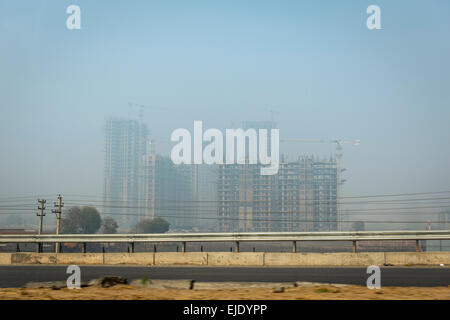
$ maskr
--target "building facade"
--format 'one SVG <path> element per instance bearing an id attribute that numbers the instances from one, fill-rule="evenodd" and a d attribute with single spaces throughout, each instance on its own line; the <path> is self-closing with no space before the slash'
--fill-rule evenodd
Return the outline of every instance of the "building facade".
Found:
<path id="1" fill-rule="evenodd" d="M 143 155 L 142 161 L 141 198 L 139 220 L 144 219 L 152 219 L 156 217 L 160 217 L 170 222 L 170 230 L 180 230 L 193 228 L 196 224 L 195 219 L 197 212 L 194 199 L 195 171 L 193 166 L 189 165 L 175 165 L 169 157 L 153 154 Z"/>
<path id="2" fill-rule="evenodd" d="M 103 212 L 106 216 L 111 215 L 118 223 L 121 227 L 130 227 L 135 224 L 138 218 L 138 210 L 135 208 L 130 208 L 140 197 L 140 184 L 141 164 L 142 158 L 147 152 L 148 131 L 146 127 L 143 123 L 133 120 L 109 119 L 105 121 L 104 134 L 104 175 L 103 198 Z"/>
<path id="3" fill-rule="evenodd" d="M 337 229 L 337 168 L 335 159 L 319 160 L 312 157 L 301 157 L 296 161 L 281 161 L 278 174 L 272 175 L 260 175 L 260 165 L 218 165 L 218 230 L 225 232 L 271 232 L 294 231 L 329 231 Z"/>
<path id="4" fill-rule="evenodd" d="M 114 218 L 122 229 L 132 231 L 137 222 L 143 219 L 163 218 L 169 222 L 171 230 L 199 230 L 212 229 L 211 225 L 215 226 L 216 206 L 213 202 L 216 196 L 215 187 L 216 181 L 215 170 L 209 166 L 187 165 L 174 165 L 170 158 L 156 154 L 154 141 L 149 140 L 146 126 L 141 121 L 116 119 L 107 119 L 105 123 L 104 135 L 105 141 L 103 204 L 103 214 Z M 211 212 L 207 216 L 213 219 L 206 219 L 202 216 L 206 211 Z"/>
<path id="5" fill-rule="evenodd" d="M 450 212 L 442 212 L 438 214 L 438 229 L 441 230 L 450 230 Z"/>

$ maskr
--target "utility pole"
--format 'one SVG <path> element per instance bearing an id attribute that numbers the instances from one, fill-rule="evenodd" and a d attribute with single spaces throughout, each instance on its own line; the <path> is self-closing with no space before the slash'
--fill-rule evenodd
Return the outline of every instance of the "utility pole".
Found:
<path id="1" fill-rule="evenodd" d="M 62 201 L 62 197 L 59 193 L 57 200 L 58 201 L 54 203 L 54 205 L 57 209 L 56 210 L 52 210 L 52 212 L 56 214 L 57 221 L 56 228 L 56 235 L 59 235 L 60 227 L 61 214 L 63 205 Z M 59 251 L 60 243 L 56 243 L 56 253 L 60 252 Z"/>
<path id="2" fill-rule="evenodd" d="M 42 234 L 43 222 L 43 217 L 45 216 L 45 212 L 44 214 L 46 200 L 37 199 L 40 205 L 38 208 L 40 211 L 40 213 L 37 213 L 37 216 L 40 217 L 39 224 L 38 234 L 40 235 Z M 37 250 L 38 253 L 42 252 L 42 243 L 38 243 Z"/>
<path id="3" fill-rule="evenodd" d="M 44 214 L 46 200 L 37 199 L 40 204 L 40 206 L 38 208 L 40 211 L 41 212 L 36 215 L 40 217 L 39 226 L 38 235 L 42 234 L 43 224 L 43 217 L 45 216 L 45 212 Z"/>

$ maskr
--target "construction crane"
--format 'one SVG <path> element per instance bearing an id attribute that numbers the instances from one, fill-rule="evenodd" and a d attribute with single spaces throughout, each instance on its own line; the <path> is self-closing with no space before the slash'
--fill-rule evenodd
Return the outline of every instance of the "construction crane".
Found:
<path id="1" fill-rule="evenodd" d="M 343 149 L 342 144 L 351 144 L 354 146 L 360 146 L 360 139 L 348 140 L 329 140 L 307 139 L 280 139 L 280 142 L 285 143 L 291 142 L 314 143 L 332 143 L 336 144 L 336 157 L 337 179 L 337 211 L 338 227 L 338 231 L 341 231 L 342 207 L 341 208 L 342 190 L 342 186 L 345 181 L 342 178 L 341 174 L 345 169 L 342 168 L 342 158 L 343 154 L 342 151 Z"/>
<path id="2" fill-rule="evenodd" d="M 271 108 L 265 108 L 264 111 L 268 112 L 270 116 L 270 120 L 272 123 L 273 125 L 275 122 L 275 115 L 279 115 L 280 113 L 275 110 Z"/>
<path id="3" fill-rule="evenodd" d="M 140 104 L 133 103 L 129 102 L 129 107 L 132 108 L 137 108 L 138 110 L 138 115 L 140 122 L 143 122 L 144 114 L 144 109 L 162 109 L 160 110 L 164 109 L 159 107 L 153 106 L 148 106 Z"/>
<path id="4" fill-rule="evenodd" d="M 138 108 L 138 115 L 139 119 L 142 123 L 143 120 L 144 114 L 144 108 L 146 108 L 146 106 L 139 104 L 131 103 L 130 101 L 129 106 L 131 108 Z"/>

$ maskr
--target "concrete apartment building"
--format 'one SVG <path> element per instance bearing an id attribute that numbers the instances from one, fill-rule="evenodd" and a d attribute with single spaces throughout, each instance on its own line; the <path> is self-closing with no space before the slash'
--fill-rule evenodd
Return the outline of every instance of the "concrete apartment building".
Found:
<path id="1" fill-rule="evenodd" d="M 216 165 L 209 165 L 204 164 L 200 165 L 194 165 L 193 186 L 194 191 L 193 196 L 195 207 L 194 218 L 192 222 L 193 226 L 193 231 L 215 231 L 217 223 L 217 173 L 218 173 Z"/>
<path id="2" fill-rule="evenodd" d="M 260 165 L 174 165 L 170 158 L 156 154 L 154 143 L 149 140 L 147 128 L 142 122 L 134 120 L 108 119 L 105 123 L 105 169 L 103 207 L 102 213 L 113 217 L 122 228 L 130 230 L 137 222 L 145 218 L 161 217 L 169 221 L 172 231 L 321 231 L 337 229 L 337 170 L 336 159 L 321 160 L 310 157 L 301 157 L 294 161 L 281 161 L 278 174 L 265 176 L 260 174 Z M 275 122 L 243 122 L 243 128 L 268 129 L 275 129 Z"/>
<path id="3" fill-rule="evenodd" d="M 139 220 L 148 218 L 161 217 L 169 221 L 171 230 L 210 230 L 214 228 L 217 214 L 216 205 L 214 201 L 216 196 L 216 170 L 210 166 L 184 165 L 174 165 L 170 158 L 156 154 L 154 142 L 149 139 L 147 127 L 142 122 L 134 120 L 108 119 L 105 123 L 104 137 L 105 141 L 103 209 L 102 213 L 106 216 L 111 215 L 123 230 L 131 230 Z"/>
<path id="4" fill-rule="evenodd" d="M 215 166 L 199 165 L 174 165 L 170 158 L 159 155 L 151 154 L 143 156 L 142 177 L 141 183 L 142 197 L 140 215 L 140 219 L 147 218 L 161 217 L 165 219 L 170 223 L 172 231 L 202 231 L 213 230 L 216 224 L 217 210 L 217 204 L 215 200 L 217 195 L 216 186 L 217 180 Z"/>
<path id="5" fill-rule="evenodd" d="M 268 232 L 273 231 L 322 231 L 337 230 L 337 173 L 336 160 L 331 158 L 320 160 L 309 157 L 301 157 L 296 161 L 281 161 L 278 174 L 270 176 L 260 175 L 260 165 L 219 165 L 218 170 L 218 230 L 223 232 L 242 231 Z"/>
<path id="6" fill-rule="evenodd" d="M 248 164 L 219 165 L 217 179 L 218 221 L 217 230 L 225 232 L 238 232 L 253 231 L 257 232 L 284 231 L 320 231 L 337 230 L 338 208 L 337 204 L 338 188 L 338 168 L 336 159 L 326 159 L 320 160 L 313 157 L 300 157 L 295 161 L 286 161 L 281 159 L 278 173 L 274 175 L 260 175 L 261 166 Z M 246 121 L 242 123 L 242 129 L 265 129 L 269 130 L 277 128 L 275 121 Z M 271 150 L 270 144 L 267 150 Z M 246 158 L 248 154 L 246 150 Z"/>
<path id="7" fill-rule="evenodd" d="M 150 218 L 159 217 L 163 218 L 169 222 L 171 230 L 180 230 L 193 227 L 193 216 L 195 212 L 195 208 L 193 205 L 193 189 L 194 171 L 192 166 L 184 165 L 174 165 L 170 158 L 159 155 L 147 156 L 144 171 L 153 173 L 144 176 L 143 183 L 144 189 L 143 193 L 144 205 L 144 212 L 141 218 Z"/>
<path id="8" fill-rule="evenodd" d="M 104 135 L 104 167 L 103 208 L 102 212 L 106 216 L 111 215 L 118 223 L 122 227 L 130 227 L 136 223 L 138 210 L 130 207 L 135 207 L 140 197 L 140 185 L 141 163 L 143 155 L 147 152 L 148 131 L 146 125 L 135 120 L 111 119 L 105 120 Z"/>
<path id="9" fill-rule="evenodd" d="M 126 230 L 134 227 L 136 223 L 145 218 L 164 217 L 170 224 L 172 229 L 181 229 L 187 227 L 193 227 L 192 216 L 195 211 L 192 206 L 194 171 L 192 167 L 183 165 L 177 166 L 173 164 L 170 158 L 156 155 L 154 145 L 149 139 L 147 127 L 142 122 L 134 120 L 108 119 L 105 123 L 105 150 L 103 208 L 103 212 L 105 216 L 111 215 L 118 223 L 120 227 Z"/>

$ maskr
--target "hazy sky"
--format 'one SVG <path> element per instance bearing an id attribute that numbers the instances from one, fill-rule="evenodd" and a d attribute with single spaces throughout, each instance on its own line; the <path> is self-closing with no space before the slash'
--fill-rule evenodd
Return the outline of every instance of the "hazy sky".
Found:
<path id="1" fill-rule="evenodd" d="M 345 187 L 343 195 L 413 192 L 450 190 L 450 18 L 449 0 L 417 1 L 251 1 L 241 0 L 201 1 L 11 1 L 1 0 L 0 5 L 0 151 L 0 192 L 1 196 L 67 193 L 101 195 L 103 174 L 103 121 L 108 116 L 135 117 L 138 113 L 127 105 L 132 102 L 155 107 L 145 110 L 145 118 L 153 137 L 168 140 L 173 129 L 183 127 L 192 130 L 193 120 L 203 120 L 204 127 L 231 128 L 246 120 L 269 120 L 269 108 L 275 110 L 281 138 L 337 139 L 360 138 L 361 146 L 344 146 Z M 290 146 L 299 154 L 329 155 L 334 152 L 334 145 L 300 144 Z M 382 30 L 368 30 L 366 9 L 371 3 L 381 6 Z M 66 9 L 71 3 L 81 6 L 81 30 L 68 30 Z"/>

